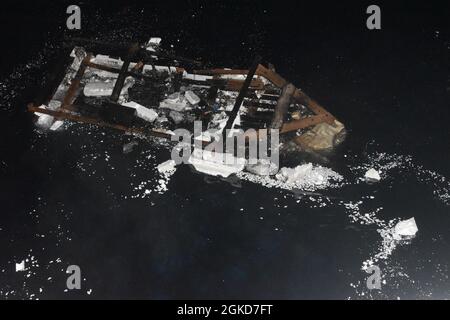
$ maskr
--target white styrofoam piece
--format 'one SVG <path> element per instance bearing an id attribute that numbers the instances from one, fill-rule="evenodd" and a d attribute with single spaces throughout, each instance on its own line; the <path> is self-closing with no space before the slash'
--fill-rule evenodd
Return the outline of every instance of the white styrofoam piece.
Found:
<path id="1" fill-rule="evenodd" d="M 111 57 L 107 55 L 98 54 L 90 61 L 97 64 L 105 65 L 113 67 L 120 68 L 124 62 L 120 59 L 111 58 Z"/>
<path id="2" fill-rule="evenodd" d="M 54 119 L 54 117 L 50 115 L 36 112 L 35 114 L 38 115 L 38 120 L 37 118 L 36 124 L 37 126 L 43 129 L 47 129 L 51 127 L 53 123 Z"/>
<path id="3" fill-rule="evenodd" d="M 162 163 L 157 166 L 157 170 L 162 173 L 174 170 L 176 165 L 175 161 L 171 159 Z"/>
<path id="4" fill-rule="evenodd" d="M 109 96 L 112 94 L 113 90 L 116 80 L 111 81 L 94 81 L 88 82 L 85 86 L 83 90 L 84 95 L 87 96 L 99 97 L 100 96 Z M 131 77 L 127 77 L 124 85 L 121 91 L 121 95 L 125 94 L 130 87 L 134 84 L 134 79 Z"/>
<path id="5" fill-rule="evenodd" d="M 51 125 L 50 130 L 55 131 L 59 129 L 64 123 L 64 121 L 62 120 L 57 120 Z"/>
<path id="6" fill-rule="evenodd" d="M 412 217 L 412 218 L 398 222 L 395 226 L 394 229 L 394 238 L 398 240 L 402 239 L 402 237 L 406 237 L 409 238 L 414 237 L 417 232 L 418 232 L 418 228 L 415 221 L 414 217 Z"/>
<path id="7" fill-rule="evenodd" d="M 18 272 L 25 271 L 25 262 L 24 260 L 19 263 L 15 263 L 15 271 Z"/>
<path id="8" fill-rule="evenodd" d="M 227 177 L 232 174 L 243 170 L 246 164 L 246 160 L 241 158 L 234 157 L 233 155 L 214 152 L 206 150 L 194 149 L 193 153 L 189 158 L 188 162 L 193 165 L 196 170 L 200 172 L 205 173 L 209 175 Z"/>
<path id="9" fill-rule="evenodd" d="M 365 178 L 371 181 L 377 181 L 381 180 L 381 178 L 379 172 L 373 168 L 370 168 L 365 174 Z"/>
<path id="10" fill-rule="evenodd" d="M 191 80 L 200 81 L 204 81 L 209 80 L 214 78 L 212 76 L 202 75 L 194 74 L 190 74 L 185 71 L 183 74 L 183 78 Z"/>
<path id="11" fill-rule="evenodd" d="M 187 105 L 186 100 L 176 101 L 170 99 L 166 99 L 160 102 L 159 108 L 163 108 L 170 109 L 176 111 L 183 111 L 186 107 Z"/>
<path id="12" fill-rule="evenodd" d="M 267 159 L 256 159 L 256 161 L 252 161 L 255 163 L 250 165 L 250 160 L 246 167 L 245 166 L 246 171 L 251 172 L 251 173 L 263 176 L 271 175 L 275 175 L 278 171 L 278 165 L 271 161 Z"/>
<path id="13" fill-rule="evenodd" d="M 184 94 L 185 97 L 191 105 L 195 105 L 199 103 L 200 102 L 200 98 L 192 91 L 191 90 L 187 90 Z"/>
<path id="14" fill-rule="evenodd" d="M 154 52 L 156 51 L 155 48 L 157 48 L 159 45 L 162 39 L 158 37 L 153 37 L 149 39 L 146 46 L 146 50 Z"/>

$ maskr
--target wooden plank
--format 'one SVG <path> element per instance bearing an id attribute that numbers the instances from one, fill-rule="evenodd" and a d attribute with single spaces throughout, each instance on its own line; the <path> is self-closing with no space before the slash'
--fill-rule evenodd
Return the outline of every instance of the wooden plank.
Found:
<path id="1" fill-rule="evenodd" d="M 61 108 L 63 109 L 72 104 L 73 101 L 78 89 L 83 76 L 85 72 L 87 67 L 87 63 L 91 60 L 93 54 L 89 53 L 88 53 L 81 63 L 79 68 L 75 76 L 71 81 L 71 84 L 68 89 L 62 103 Z"/>
<path id="2" fill-rule="evenodd" d="M 243 85 L 244 85 L 244 81 L 240 80 L 232 79 L 226 79 L 225 81 L 226 85 L 225 89 L 227 90 L 234 91 L 240 91 Z M 252 79 L 249 88 L 253 90 L 262 90 L 264 87 L 264 83 L 259 79 Z"/>
<path id="3" fill-rule="evenodd" d="M 225 126 L 223 130 L 224 137 L 226 137 L 226 133 L 227 129 L 231 129 L 237 115 L 244 99 L 246 95 L 254 75 L 261 59 L 261 56 L 256 56 L 248 73 L 244 82 L 241 87 L 238 95 L 235 101 L 235 103 L 230 115 Z"/>

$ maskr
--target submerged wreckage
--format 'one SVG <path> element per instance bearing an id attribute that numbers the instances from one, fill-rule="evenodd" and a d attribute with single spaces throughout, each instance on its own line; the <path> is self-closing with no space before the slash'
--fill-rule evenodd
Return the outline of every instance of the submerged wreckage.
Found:
<path id="1" fill-rule="evenodd" d="M 341 142 L 345 132 L 344 125 L 314 100 L 276 73 L 272 68 L 263 66 L 258 56 L 249 69 L 204 68 L 198 61 L 178 57 L 160 48 L 160 38 L 152 38 L 144 45 L 134 44 L 120 45 L 85 39 L 72 39 L 61 61 L 50 76 L 50 80 L 38 99 L 26 107 L 36 115 L 36 125 L 43 129 L 57 130 L 66 120 L 97 125 L 121 130 L 130 134 L 170 139 L 177 128 L 183 128 L 193 132 L 193 121 L 202 121 L 202 133 L 200 139 L 204 145 L 210 142 L 213 135 L 235 129 L 254 129 L 257 135 L 264 129 L 278 129 L 282 142 L 293 142 L 302 149 L 316 151 L 329 149 Z"/>

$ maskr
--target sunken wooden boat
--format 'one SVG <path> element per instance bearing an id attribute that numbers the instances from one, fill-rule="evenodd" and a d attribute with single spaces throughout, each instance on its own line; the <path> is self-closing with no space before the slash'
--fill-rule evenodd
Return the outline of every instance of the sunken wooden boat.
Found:
<path id="1" fill-rule="evenodd" d="M 301 90 L 275 72 L 273 68 L 267 67 L 260 63 L 261 58 L 256 57 L 249 69 L 205 68 L 201 62 L 179 57 L 161 48 L 159 38 L 151 38 L 146 44 L 114 44 L 84 39 L 72 39 L 67 42 L 60 61 L 49 75 L 50 79 L 38 98 L 26 107 L 36 115 L 36 124 L 43 129 L 58 130 L 65 121 L 73 121 L 117 129 L 132 134 L 170 139 L 174 129 L 181 128 L 192 130 L 194 121 L 202 121 L 205 131 L 220 132 L 231 129 L 256 130 L 278 129 L 281 136 L 308 150 L 322 150 L 332 148 L 340 142 L 345 132 L 344 126 L 327 110 Z"/>

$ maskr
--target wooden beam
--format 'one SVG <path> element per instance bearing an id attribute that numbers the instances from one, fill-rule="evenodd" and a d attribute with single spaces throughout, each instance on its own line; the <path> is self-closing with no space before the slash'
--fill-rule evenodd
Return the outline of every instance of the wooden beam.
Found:
<path id="1" fill-rule="evenodd" d="M 71 81 L 71 83 L 67 91 L 62 103 L 61 107 L 63 109 L 72 104 L 73 101 L 78 89 L 83 76 L 86 70 L 88 64 L 92 57 L 92 53 L 88 53 L 84 59 L 83 59 L 77 72 L 75 76 Z"/>
<path id="2" fill-rule="evenodd" d="M 297 101 L 307 107 L 317 115 L 323 115 L 327 123 L 332 124 L 336 118 L 324 108 L 316 101 L 311 98 L 304 93 L 301 89 L 296 88 L 296 90 L 293 96 Z M 256 72 L 256 75 L 265 77 L 268 80 L 273 83 L 277 88 L 282 88 L 289 83 L 285 79 L 275 72 L 267 68 L 262 65 L 258 65 Z M 200 74 L 209 74 L 213 75 L 230 74 L 243 74 L 247 73 L 247 70 L 234 69 L 230 70 L 226 69 L 212 69 L 210 70 L 202 70 L 194 71 Z"/>
<path id="3" fill-rule="evenodd" d="M 227 129 L 231 129 L 237 115 L 244 99 L 247 93 L 247 91 L 250 85 L 254 75 L 260 62 L 261 58 L 260 56 L 256 56 L 249 71 L 236 99 L 234 106 L 230 114 L 226 124 L 223 130 L 223 136 L 226 137 L 226 133 Z"/>
<path id="4" fill-rule="evenodd" d="M 124 84 L 124 82 L 128 74 L 128 69 L 131 62 L 131 60 L 139 49 L 139 45 L 136 43 L 131 45 L 127 55 L 123 63 L 117 79 L 114 86 L 110 99 L 111 101 L 116 102 L 118 101 L 120 94 Z"/>
<path id="5" fill-rule="evenodd" d="M 294 131 L 312 126 L 326 121 L 326 116 L 324 115 L 316 115 L 297 120 L 296 120 L 284 123 L 280 131 L 281 134 Z"/>
<path id="6" fill-rule="evenodd" d="M 161 138 L 170 139 L 171 135 L 167 133 L 161 132 L 154 129 L 149 130 L 145 130 L 142 128 L 133 128 L 118 124 L 114 124 L 106 122 L 96 118 L 88 117 L 75 114 L 68 111 L 58 110 L 51 110 L 37 107 L 33 103 L 29 103 L 27 107 L 29 112 L 35 112 L 47 114 L 52 116 L 58 119 L 63 119 L 78 122 L 92 124 L 104 127 L 112 128 L 130 133 L 140 134 L 152 136 Z M 72 106 L 76 109 L 76 106 Z"/>

